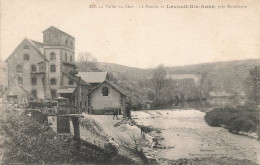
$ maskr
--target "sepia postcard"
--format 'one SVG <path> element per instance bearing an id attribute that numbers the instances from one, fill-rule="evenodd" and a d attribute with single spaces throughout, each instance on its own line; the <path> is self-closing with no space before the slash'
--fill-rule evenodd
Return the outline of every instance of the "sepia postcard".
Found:
<path id="1" fill-rule="evenodd" d="M 217 165 L 260 165 L 260 0 L 254 0 L 0 0 L 0 163 L 5 164 L 117 164 L 130 164 Z"/>

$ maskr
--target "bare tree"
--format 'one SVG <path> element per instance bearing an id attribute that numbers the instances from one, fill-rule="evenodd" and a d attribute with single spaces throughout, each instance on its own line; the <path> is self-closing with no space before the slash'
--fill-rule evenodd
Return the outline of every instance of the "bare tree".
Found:
<path id="1" fill-rule="evenodd" d="M 154 88 L 155 96 L 155 98 L 160 98 L 161 96 L 161 92 L 162 90 L 165 85 L 166 81 L 166 70 L 165 66 L 161 64 L 162 65 L 159 65 L 155 68 L 153 69 L 152 74 L 152 84 Z"/>
<path id="2" fill-rule="evenodd" d="M 97 59 L 88 52 L 82 52 L 78 53 L 78 60 L 80 64 L 79 65 L 79 69 L 82 71 L 86 71 L 92 68 L 97 68 Z"/>

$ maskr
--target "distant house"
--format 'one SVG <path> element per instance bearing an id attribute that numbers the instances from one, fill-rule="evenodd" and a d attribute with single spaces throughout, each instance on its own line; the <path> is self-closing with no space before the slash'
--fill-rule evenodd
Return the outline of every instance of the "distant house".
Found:
<path id="1" fill-rule="evenodd" d="M 174 90 L 175 94 L 178 96 L 184 97 L 184 99 L 195 99 L 200 97 L 200 89 L 199 91 L 200 79 L 202 79 L 198 76 L 193 74 L 167 74 L 166 77 Z"/>
<path id="2" fill-rule="evenodd" d="M 21 86 L 16 84 L 15 85 L 8 89 L 2 96 L 2 98 L 3 98 L 10 102 L 11 103 L 26 105 L 28 105 L 29 101 L 35 98 L 35 97 Z"/>
<path id="3" fill-rule="evenodd" d="M 92 90 L 88 93 L 88 103 L 89 107 L 88 109 L 88 113 L 95 114 L 110 114 L 117 110 L 121 109 L 122 111 L 123 116 L 125 116 L 126 100 L 126 95 L 115 85 L 110 82 L 109 81 L 107 72 L 79 72 L 78 76 L 79 76 L 90 85 L 92 85 L 88 88 Z"/>

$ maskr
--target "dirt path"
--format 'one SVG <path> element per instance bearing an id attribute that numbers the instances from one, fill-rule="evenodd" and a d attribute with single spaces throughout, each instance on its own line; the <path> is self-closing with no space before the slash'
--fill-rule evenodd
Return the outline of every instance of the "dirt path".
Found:
<path id="1" fill-rule="evenodd" d="M 186 159 L 205 158 L 221 158 L 226 157 L 230 158 L 230 160 L 234 159 L 243 160 L 249 160 L 254 162 L 258 162 L 258 158 L 260 145 L 258 140 L 247 137 L 233 134 L 229 133 L 226 129 L 217 127 L 210 127 L 205 123 L 204 118 L 205 113 L 195 110 L 185 110 L 181 111 L 171 110 L 160 110 L 154 111 L 144 112 L 146 111 L 133 112 L 132 115 L 137 123 L 162 129 L 162 135 L 164 139 L 161 143 L 164 145 L 174 147 L 171 149 L 164 149 L 158 150 L 156 155 L 158 159 L 163 159 L 174 160 L 186 158 Z"/>

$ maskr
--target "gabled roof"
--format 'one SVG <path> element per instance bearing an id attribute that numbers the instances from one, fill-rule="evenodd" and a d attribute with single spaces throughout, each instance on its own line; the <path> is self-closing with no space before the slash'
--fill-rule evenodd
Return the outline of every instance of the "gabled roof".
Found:
<path id="1" fill-rule="evenodd" d="M 74 37 L 68 34 L 53 26 L 50 26 L 50 27 L 43 31 L 43 33 L 47 31 L 53 31 L 62 33 L 71 37 L 74 38 Z"/>
<path id="2" fill-rule="evenodd" d="M 80 77 L 76 77 L 69 74 L 65 72 L 61 72 L 70 79 L 74 81 L 74 82 L 78 84 L 78 78 Z M 81 78 L 80 83 L 80 85 L 91 85 L 89 84 L 83 80 Z"/>
<path id="3" fill-rule="evenodd" d="M 117 91 L 123 95 L 126 96 L 126 94 L 120 90 L 117 86 L 112 84 L 112 83 L 107 80 L 104 81 L 93 89 L 94 90 L 92 90 L 87 94 L 90 95 L 91 94 L 98 89 L 100 88 L 98 87 L 100 87 L 104 84 L 108 84 Z"/>
<path id="4" fill-rule="evenodd" d="M 6 63 L 10 57 L 14 54 L 22 43 L 27 41 L 27 42 L 31 44 L 36 51 L 40 53 L 39 54 L 45 59 L 43 60 L 49 61 L 45 58 L 43 50 L 43 44 L 37 41 L 32 40 L 27 38 L 24 38 L 24 39 L 15 49 L 9 56 L 5 61 Z"/>
<path id="5" fill-rule="evenodd" d="M 79 76 L 85 81 L 88 83 L 101 83 L 105 81 L 107 77 L 107 74 L 109 73 L 105 72 L 79 72 L 78 75 Z"/>
<path id="6" fill-rule="evenodd" d="M 196 83 L 194 84 L 198 84 L 200 80 L 201 79 L 197 76 L 193 74 L 168 74 L 167 73 L 166 78 L 174 80 L 190 79 L 191 79 Z"/>
<path id="7" fill-rule="evenodd" d="M 7 90 L 3 95 L 3 96 L 16 95 L 15 91 L 16 92 L 19 92 L 20 91 L 24 93 L 31 98 L 34 98 L 34 96 L 29 92 L 22 87 L 22 86 L 16 84 L 14 85 Z M 15 90 L 15 88 L 18 88 L 18 90 Z"/>

